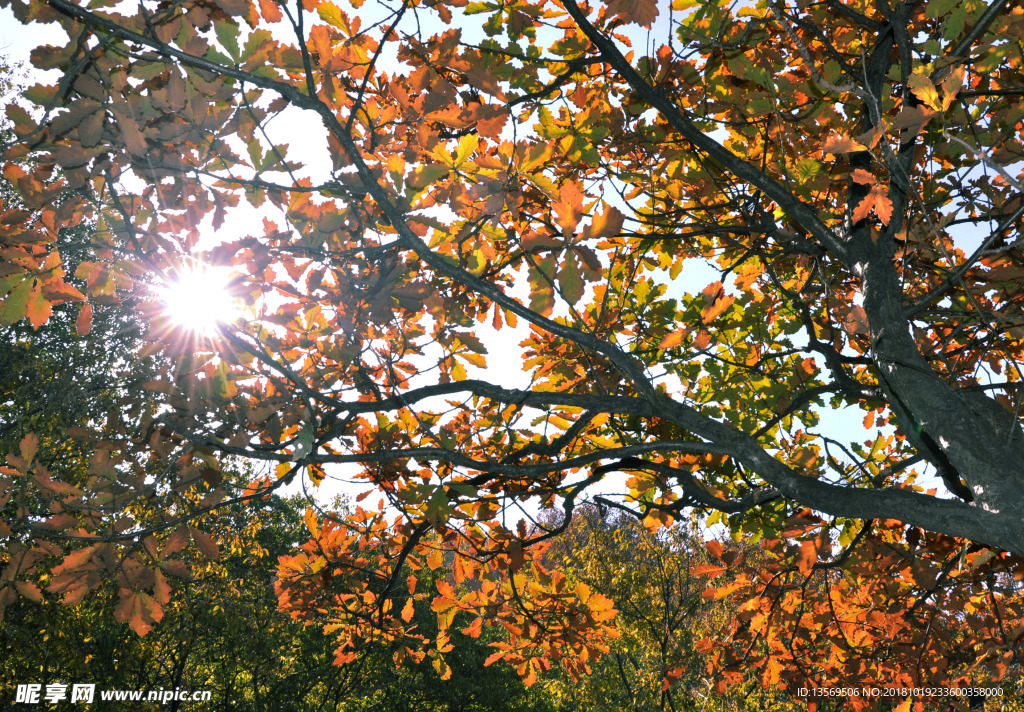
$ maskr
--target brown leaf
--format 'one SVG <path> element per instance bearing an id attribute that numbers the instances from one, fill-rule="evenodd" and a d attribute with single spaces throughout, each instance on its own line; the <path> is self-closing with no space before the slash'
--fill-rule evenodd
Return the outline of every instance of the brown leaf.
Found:
<path id="1" fill-rule="evenodd" d="M 120 103 L 112 106 L 112 111 L 121 130 L 121 134 L 125 147 L 133 154 L 140 157 L 146 156 L 148 152 L 148 147 L 144 136 L 140 130 L 137 122 L 132 115 L 132 111 L 128 104 Z"/>
<path id="2" fill-rule="evenodd" d="M 145 636 L 152 628 L 155 623 L 163 618 L 163 608 L 153 597 L 141 592 L 122 589 L 120 602 L 115 609 L 114 613 L 115 619 L 121 622 L 127 622 L 132 629 L 139 636 Z"/>
<path id="3" fill-rule="evenodd" d="M 850 335 L 855 334 L 866 335 L 870 333 L 870 329 L 865 310 L 859 306 L 852 306 L 839 309 L 842 316 L 842 326 Z"/>
<path id="4" fill-rule="evenodd" d="M 154 590 L 154 596 L 159 603 L 163 604 L 167 604 L 170 598 L 170 586 L 167 581 L 162 572 L 158 570 L 155 574 Z"/>
<path id="5" fill-rule="evenodd" d="M 33 433 L 29 433 L 22 438 L 19 447 L 20 454 L 25 463 L 24 469 L 26 472 L 31 465 L 38 449 L 39 439 L 37 435 Z"/>
<path id="6" fill-rule="evenodd" d="M 220 548 L 211 536 L 193 527 L 190 529 L 193 539 L 201 552 L 211 560 L 217 560 L 220 556 Z"/>
<path id="7" fill-rule="evenodd" d="M 65 555 L 61 563 L 52 570 L 53 574 L 72 572 L 85 566 L 88 562 L 99 545 L 92 545 Z M 51 589 L 53 584 L 51 582 Z"/>
<path id="8" fill-rule="evenodd" d="M 251 4 L 250 0 L 213 0 L 226 14 L 233 16 L 238 16 L 248 14 L 251 8 Z"/>
<path id="9" fill-rule="evenodd" d="M 658 3 L 654 0 L 608 0 L 608 14 L 613 17 L 638 24 L 645 28 L 651 28 L 659 13 Z"/>
<path id="10" fill-rule="evenodd" d="M 78 130 L 79 141 L 84 148 L 90 148 L 99 144 L 101 140 L 105 116 L 102 111 L 96 111 L 83 119 L 79 125 Z"/>
<path id="11" fill-rule="evenodd" d="M 85 296 L 78 289 L 62 280 L 53 280 L 42 285 L 42 292 L 44 297 L 52 302 L 59 303 L 69 301 L 85 301 Z"/>

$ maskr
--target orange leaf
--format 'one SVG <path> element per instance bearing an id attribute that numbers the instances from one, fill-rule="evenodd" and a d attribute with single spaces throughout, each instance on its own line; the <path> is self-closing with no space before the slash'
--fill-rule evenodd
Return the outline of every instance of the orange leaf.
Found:
<path id="1" fill-rule="evenodd" d="M 67 554 L 63 559 L 62 563 L 53 569 L 53 573 L 55 574 L 80 568 L 88 562 L 98 545 L 93 545 Z"/>
<path id="2" fill-rule="evenodd" d="M 824 154 L 837 154 L 862 151 L 867 150 L 866 146 L 851 138 L 841 134 L 835 134 L 826 141 L 822 149 Z"/>
<path id="3" fill-rule="evenodd" d="M 484 664 L 485 667 L 489 666 L 505 657 L 507 651 L 498 651 L 489 656 L 485 661 Z"/>
<path id="4" fill-rule="evenodd" d="M 674 330 L 666 335 L 659 344 L 659 349 L 667 349 L 676 347 L 680 345 L 687 331 L 685 327 Z"/>
<path id="5" fill-rule="evenodd" d="M 278 22 L 283 19 L 283 13 L 274 1 L 275 0 L 259 0 L 260 11 L 263 17 L 267 22 L 274 23 Z"/>
<path id="6" fill-rule="evenodd" d="M 85 297 L 78 289 L 62 280 L 56 280 L 42 284 L 42 291 L 44 296 L 49 300 L 54 302 L 73 301 L 84 301 Z"/>
<path id="7" fill-rule="evenodd" d="M 167 581 L 162 572 L 158 570 L 155 573 L 155 580 L 153 589 L 155 599 L 162 604 L 165 604 L 169 601 L 171 589 Z"/>
<path id="8" fill-rule="evenodd" d="M 818 560 L 818 550 L 815 541 L 801 541 L 796 563 L 802 575 L 806 576 L 810 574 L 814 565 Z"/>
<path id="9" fill-rule="evenodd" d="M 43 295 L 40 284 L 37 280 L 34 284 L 27 303 L 27 315 L 33 328 L 37 329 L 48 321 L 52 313 L 52 309 L 50 301 Z"/>
<path id="10" fill-rule="evenodd" d="M 140 636 L 146 635 L 152 628 L 153 624 L 162 619 L 163 610 L 160 604 L 152 597 L 142 592 L 128 591 L 121 589 L 122 599 L 114 611 L 115 619 L 122 622 L 128 622 L 129 626 Z"/>
<path id="11" fill-rule="evenodd" d="M 705 307 L 702 313 L 701 318 L 704 324 L 709 324 L 721 315 L 736 301 L 736 297 L 723 295 L 711 304 Z"/>
<path id="12" fill-rule="evenodd" d="M 563 234 L 567 237 L 574 233 L 583 212 L 583 196 L 578 189 L 575 183 L 570 181 L 563 184 L 559 192 L 559 199 L 551 204 L 556 216 L 558 224 L 563 230 Z"/>
<path id="13" fill-rule="evenodd" d="M 480 618 L 476 618 L 470 625 L 462 629 L 461 632 L 473 638 L 477 638 L 481 635 L 482 629 L 482 621 Z"/>
<path id="14" fill-rule="evenodd" d="M 439 580 L 436 584 L 437 590 L 441 595 L 450 600 L 457 600 L 457 595 L 452 586 L 443 580 Z"/>
<path id="15" fill-rule="evenodd" d="M 401 617 L 404 622 L 408 623 L 413 619 L 414 613 L 413 599 L 409 598 L 406 602 L 401 613 Z"/>
<path id="16" fill-rule="evenodd" d="M 85 304 L 82 307 L 76 320 L 76 331 L 79 336 L 86 336 L 91 330 L 93 322 L 93 309 L 91 304 Z"/>
<path id="17" fill-rule="evenodd" d="M 877 180 L 873 174 L 866 170 L 858 168 L 853 171 L 851 175 L 854 182 L 865 185 L 877 185 Z"/>
<path id="18" fill-rule="evenodd" d="M 704 599 L 719 600 L 731 595 L 741 589 L 746 585 L 742 582 L 734 582 L 724 586 L 706 590 L 701 594 Z"/>
<path id="19" fill-rule="evenodd" d="M 707 575 L 713 578 L 723 573 L 727 570 L 726 567 L 710 564 L 703 564 L 694 567 L 691 571 L 692 575 L 701 576 Z"/>
<path id="20" fill-rule="evenodd" d="M 14 584 L 21 595 L 38 604 L 42 602 L 42 595 L 38 586 L 33 583 L 22 581 L 18 581 Z"/>
<path id="21" fill-rule="evenodd" d="M 864 219 L 873 211 L 882 223 L 887 226 L 892 217 L 893 209 L 892 202 L 885 193 L 885 189 L 879 185 L 875 185 L 868 194 L 862 200 L 855 209 L 851 218 L 856 222 Z"/>

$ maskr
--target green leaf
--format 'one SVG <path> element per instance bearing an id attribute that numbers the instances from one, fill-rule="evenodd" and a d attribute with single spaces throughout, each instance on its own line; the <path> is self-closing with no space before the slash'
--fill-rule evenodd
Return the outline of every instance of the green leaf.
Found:
<path id="1" fill-rule="evenodd" d="M 7 324 L 12 324 L 20 320 L 25 317 L 27 310 L 29 297 L 31 293 L 32 282 L 32 278 L 25 278 L 11 290 L 10 294 L 5 298 L 0 306 L 0 323 Z"/>
<path id="2" fill-rule="evenodd" d="M 925 14 L 927 18 L 938 18 L 947 14 L 957 6 L 960 0 L 932 0 L 926 4 Z"/>
<path id="3" fill-rule="evenodd" d="M 464 11 L 464 14 L 469 15 L 480 14 L 488 12 L 492 12 L 498 10 L 499 6 L 493 3 L 487 2 L 470 2 Z"/>
<path id="4" fill-rule="evenodd" d="M 232 59 L 236 61 L 240 58 L 240 53 L 238 43 L 238 30 L 237 25 L 226 20 L 219 20 L 214 23 L 215 33 L 222 47 L 226 49 Z"/>

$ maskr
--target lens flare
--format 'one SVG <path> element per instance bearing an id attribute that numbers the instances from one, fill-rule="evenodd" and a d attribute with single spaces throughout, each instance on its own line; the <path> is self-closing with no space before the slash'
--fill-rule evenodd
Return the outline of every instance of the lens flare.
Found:
<path id="1" fill-rule="evenodd" d="M 230 274 L 227 270 L 210 266 L 196 266 L 179 271 L 160 291 L 165 313 L 177 326 L 204 335 L 211 335 L 217 332 L 220 325 L 233 322 L 240 314 L 239 300 L 230 293 Z"/>

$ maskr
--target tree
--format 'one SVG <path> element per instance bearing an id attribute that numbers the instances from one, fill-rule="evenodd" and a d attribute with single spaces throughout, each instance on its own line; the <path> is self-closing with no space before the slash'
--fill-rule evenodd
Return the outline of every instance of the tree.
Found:
<path id="1" fill-rule="evenodd" d="M 587 505 L 577 512 L 564 535 L 558 539 L 548 554 L 561 569 L 616 601 L 618 612 L 615 621 L 618 634 L 607 656 L 594 666 L 594 674 L 577 684 L 562 678 L 545 684 L 555 699 L 562 700 L 561 710 L 627 710 L 635 712 L 694 709 L 710 712 L 715 710 L 757 709 L 775 712 L 793 709 L 792 696 L 777 685 L 759 692 L 759 681 L 750 669 L 726 691 L 715 691 L 707 667 L 703 638 L 714 638 L 733 613 L 731 604 L 721 597 L 714 601 L 704 596 L 710 577 L 721 575 L 723 567 L 712 552 L 725 553 L 713 539 L 709 545 L 692 522 L 680 522 L 653 532 L 628 515 Z"/>
<path id="2" fill-rule="evenodd" d="M 20 21 L 60 23 L 72 41 L 33 53 L 35 67 L 61 69 L 61 81 L 27 91 L 40 115 L 7 107 L 20 139 L 5 160 L 34 156 L 35 168 L 4 167 L 27 206 L 2 218 L 4 319 L 43 326 L 55 301 L 101 306 L 166 278 L 184 261 L 196 259 L 202 230 L 229 231 L 225 219 L 244 204 L 266 216 L 261 230 L 224 240 L 198 257 L 231 266 L 252 311 L 211 338 L 187 338 L 150 305 L 150 346 L 176 362 L 146 386 L 167 395 L 168 409 L 140 418 L 141 439 L 107 433 L 108 473 L 130 495 L 193 498 L 184 512 L 116 532 L 100 531 L 84 514 L 98 495 L 88 486 L 64 496 L 84 513 L 69 539 L 133 541 L 218 503 L 200 493 L 232 457 L 270 466 L 256 497 L 303 472 L 317 482 L 334 466 L 353 465 L 389 506 L 356 510 L 348 521 L 310 521 L 315 540 L 281 570 L 283 604 L 331 609 L 344 660 L 365 640 L 407 641 L 410 657 L 432 654 L 441 671 L 456 610 L 508 631 L 496 651 L 531 680 L 555 661 L 577 674 L 608 644 L 611 604 L 545 567 L 541 550 L 568 523 L 587 490 L 617 471 L 630 475 L 626 498 L 606 500 L 655 525 L 694 507 L 755 538 L 779 539 L 799 571 L 835 564 L 858 581 L 887 567 L 865 544 L 873 536 L 918 537 L 908 551 L 950 571 L 957 551 L 990 555 L 998 576 L 1019 577 L 1024 549 L 1020 370 L 1021 221 L 1020 10 L 1007 2 L 763 2 L 755 6 L 689 2 L 416 2 L 345 9 L 327 0 L 199 0 L 141 3 L 134 16 L 65 0 L 9 1 Z M 80 272 L 87 289 L 69 289 L 59 270 L 64 228 L 88 216 L 99 222 L 100 257 Z M 405 567 L 438 566 L 453 557 L 454 586 L 403 593 Z M 311 116 L 330 167 L 316 165 L 278 125 Z M 563 511 L 563 524 L 548 530 L 513 525 L 503 516 L 527 501 Z M 824 430 L 818 421 L 828 409 L 863 412 L 865 433 Z M 26 480 L 35 450 L 30 440 L 4 473 L 7 483 Z M 410 622 L 430 598 L 442 631 L 425 637 Z M 519 361 L 521 380 L 483 372 L 500 354 Z M 1008 624 L 1002 656 L 1018 657 L 1021 636 Z M 71 573 L 92 560 L 78 549 L 60 564 Z M 313 582 L 317 576 L 345 579 L 343 593 Z M 806 507 L 822 520 L 793 532 Z"/>

